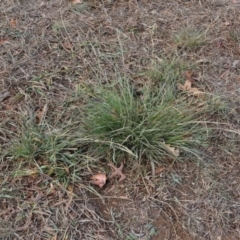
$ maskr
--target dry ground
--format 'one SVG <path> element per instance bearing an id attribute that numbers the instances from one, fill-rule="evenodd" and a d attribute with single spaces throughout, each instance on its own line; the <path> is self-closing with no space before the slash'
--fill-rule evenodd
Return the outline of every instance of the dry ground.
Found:
<path id="1" fill-rule="evenodd" d="M 37 0 L 0 0 L 0 7 L 0 132 L 1 152 L 8 148 L 20 127 L 19 114 L 41 111 L 47 102 L 49 112 L 60 112 L 67 106 L 72 109 L 77 106 L 81 106 L 81 98 L 78 94 L 78 87 L 98 83 L 105 84 L 112 81 L 120 73 L 140 84 L 148 79 L 147 71 L 151 68 L 153 62 L 158 63 L 163 58 L 176 57 L 187 64 L 194 65 L 194 74 L 198 87 L 211 93 L 220 95 L 229 106 L 226 113 L 221 120 L 230 131 L 225 132 L 220 125 L 211 139 L 211 144 L 203 150 L 204 154 L 201 160 L 197 160 L 193 157 L 174 164 L 161 171 L 153 178 L 149 168 L 130 169 L 125 163 L 125 172 L 127 179 L 122 183 L 110 182 L 102 189 L 94 188 L 99 196 L 87 188 L 88 182 L 77 182 L 65 188 L 50 176 L 30 174 L 22 177 L 12 175 L 21 159 L 16 162 L 2 154 L 0 168 L 0 239 L 125 239 L 154 240 L 196 239 L 235 240 L 240 239 L 240 165 L 239 157 L 240 101 L 240 2 L 228 0 L 198 0 L 180 1 L 149 0 L 87 1 L 75 5 L 70 2 L 62 0 L 41 1 Z M 103 164 L 102 168 L 108 173 L 110 169 Z M 2 97 L 4 91 L 8 91 L 6 98 Z M 112 185 L 116 187 L 108 192 Z M 188 41 L 193 35 L 193 42 Z M 90 172 L 87 168 L 86 175 Z"/>

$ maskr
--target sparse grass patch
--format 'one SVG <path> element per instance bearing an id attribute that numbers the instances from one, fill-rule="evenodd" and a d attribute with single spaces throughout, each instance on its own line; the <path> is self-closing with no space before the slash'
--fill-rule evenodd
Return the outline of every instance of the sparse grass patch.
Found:
<path id="1" fill-rule="evenodd" d="M 56 33 L 60 32 L 65 29 L 64 28 L 64 26 L 65 28 L 64 23 L 63 21 L 56 21 L 52 26 L 53 31 Z"/>
<path id="2" fill-rule="evenodd" d="M 87 2 L 82 2 L 81 4 L 77 4 L 72 6 L 72 10 L 76 13 L 78 14 L 82 13 L 83 14 L 87 12 L 89 10 L 90 10 L 91 7 L 89 3 Z"/>
<path id="3" fill-rule="evenodd" d="M 173 36 L 173 40 L 177 47 L 181 49 L 195 49 L 203 45 L 206 41 L 206 39 L 205 32 L 198 30 L 193 27 L 189 27 L 181 30 Z"/>
<path id="4" fill-rule="evenodd" d="M 76 132 L 74 123 L 66 122 L 57 126 L 53 126 L 44 121 L 38 124 L 33 116 L 29 118 L 24 117 L 21 123 L 22 127 L 17 138 L 13 140 L 12 146 L 7 154 L 9 156 L 19 162 L 17 170 L 14 173 L 15 176 L 26 176 L 38 173 L 47 175 L 53 177 L 59 181 L 67 183 L 70 181 L 80 180 L 80 172 L 87 167 L 90 162 L 86 155 L 84 155 L 80 146 L 81 138 L 77 139 L 71 136 Z"/>
<path id="5" fill-rule="evenodd" d="M 188 70 L 190 70 L 194 68 L 194 66 L 184 62 L 178 58 L 172 55 L 172 59 L 166 58 L 161 59 L 160 62 L 154 62 L 153 61 L 151 69 L 147 72 L 152 82 L 152 86 L 155 87 L 165 88 L 165 91 L 167 91 L 172 94 L 175 99 L 177 96 L 177 90 L 176 85 L 177 83 L 186 80 L 184 79 L 184 75 L 183 73 Z"/>
<path id="6" fill-rule="evenodd" d="M 240 41 L 240 30 L 238 29 L 233 29 L 229 31 L 229 36 L 231 40 L 237 43 L 239 43 Z"/>

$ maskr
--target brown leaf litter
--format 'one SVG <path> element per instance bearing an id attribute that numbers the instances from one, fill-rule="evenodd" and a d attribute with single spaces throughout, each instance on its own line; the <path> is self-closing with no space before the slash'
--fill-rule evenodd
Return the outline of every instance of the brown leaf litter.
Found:
<path id="1" fill-rule="evenodd" d="M 108 165 L 110 166 L 113 171 L 110 175 L 109 178 L 111 179 L 116 177 L 120 177 L 119 180 L 119 182 L 121 182 L 126 178 L 126 174 L 125 176 L 122 171 L 123 171 L 123 168 L 124 166 L 122 162 L 119 168 L 118 168 L 113 165 L 113 163 L 109 163 Z"/>

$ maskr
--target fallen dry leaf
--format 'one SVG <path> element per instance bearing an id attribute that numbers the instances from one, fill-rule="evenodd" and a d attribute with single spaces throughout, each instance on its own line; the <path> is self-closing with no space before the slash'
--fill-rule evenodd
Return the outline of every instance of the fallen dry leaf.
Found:
<path id="1" fill-rule="evenodd" d="M 165 167 L 158 167 L 157 169 L 156 167 L 155 173 L 158 174 L 159 174 L 165 170 Z"/>
<path id="2" fill-rule="evenodd" d="M 201 97 L 204 93 L 197 88 L 192 88 L 192 82 L 191 80 L 187 78 L 184 84 L 185 85 L 183 85 L 179 83 L 177 85 L 179 89 L 180 90 L 185 91 L 197 97 Z"/>
<path id="3" fill-rule="evenodd" d="M 105 174 L 95 174 L 97 175 L 93 175 L 91 178 L 90 183 L 91 183 L 100 187 L 101 188 L 105 185 L 107 178 Z"/>
<path id="4" fill-rule="evenodd" d="M 17 26 L 17 21 L 15 19 L 11 19 L 10 21 L 10 25 L 13 29 L 14 28 Z"/>
<path id="5" fill-rule="evenodd" d="M 185 71 L 184 76 L 185 74 L 186 79 L 187 79 L 191 80 L 193 75 L 193 72 L 191 71 Z"/>
<path id="6" fill-rule="evenodd" d="M 72 50 L 73 49 L 72 45 L 68 42 L 64 42 L 62 45 L 64 49 L 65 48 L 67 50 Z"/>
<path id="7" fill-rule="evenodd" d="M 179 83 L 178 84 L 179 89 L 183 91 L 189 91 L 191 88 L 192 82 L 188 79 L 187 79 L 184 84 L 185 85 L 183 85 Z"/>
<path id="8" fill-rule="evenodd" d="M 109 163 L 108 165 L 112 168 L 113 172 L 109 177 L 110 179 L 116 177 L 120 177 L 119 182 L 123 181 L 126 177 L 122 172 L 124 166 L 122 162 L 119 168 L 118 168 L 113 165 L 113 163 Z"/>
<path id="9" fill-rule="evenodd" d="M 38 110 L 36 113 L 37 123 L 41 123 L 42 121 L 42 119 L 43 121 L 45 117 L 47 112 L 47 104 L 45 104 L 42 110 Z"/>
<path id="10" fill-rule="evenodd" d="M 204 93 L 197 88 L 192 88 L 188 90 L 188 92 L 193 94 L 193 95 L 197 97 L 201 97 L 203 94 Z"/>
<path id="11" fill-rule="evenodd" d="M 173 147 L 172 147 L 168 144 L 164 144 L 164 147 L 168 153 L 172 155 L 174 157 L 178 157 L 180 155 L 180 151 L 177 149 Z"/>

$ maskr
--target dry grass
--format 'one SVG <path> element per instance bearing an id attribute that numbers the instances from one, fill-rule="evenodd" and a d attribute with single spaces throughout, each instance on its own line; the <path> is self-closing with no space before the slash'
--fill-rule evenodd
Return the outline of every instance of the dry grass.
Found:
<path id="1" fill-rule="evenodd" d="M 67 1 L 13 1 L 2 0 L 0 8 L 0 93 L 7 90 L 11 95 L 0 102 L 0 149 L 1 153 L 0 170 L 0 239 L 7 239 L 150 239 L 230 239 L 240 239 L 240 206 L 239 202 L 240 192 L 239 162 L 240 94 L 239 75 L 240 63 L 236 64 L 240 54 L 239 19 L 239 3 L 234 4 L 231 0 L 189 1 L 86 1 L 81 4 L 73 5 Z M 129 78 L 137 90 L 149 82 L 150 77 L 156 76 L 152 66 L 159 66 L 166 57 L 170 61 L 176 57 L 182 65 L 176 74 L 184 82 L 183 71 L 191 69 L 194 73 L 194 85 L 206 92 L 220 96 L 221 100 L 213 111 L 218 113 L 211 117 L 212 130 L 208 148 L 199 147 L 203 154 L 201 160 L 186 155 L 183 160 L 167 166 L 156 168 L 157 175 L 152 178 L 150 166 L 137 163 L 130 168 L 125 164 L 126 181 L 121 184 L 110 180 L 104 189 L 98 189 L 89 185 L 89 177 L 98 171 L 109 172 L 106 162 L 113 159 L 97 159 L 87 156 L 71 136 L 78 133 L 87 95 L 93 94 L 92 89 L 99 84 L 105 86 L 122 77 Z M 27 140 L 36 147 L 27 154 L 18 148 L 13 152 L 9 153 L 13 143 L 22 143 L 21 137 L 29 131 L 32 135 Z M 43 166 L 51 162 L 53 171 L 43 171 Z M 55 164 L 60 159 L 61 171 L 56 171 Z M 58 176 L 64 171 L 64 180 Z M 65 142 L 70 141 L 71 149 L 67 149 L 69 145 Z M 192 35 L 194 41 L 188 41 Z"/>

